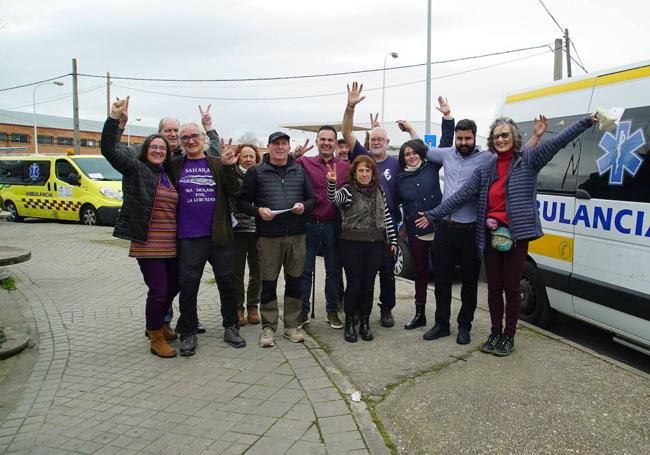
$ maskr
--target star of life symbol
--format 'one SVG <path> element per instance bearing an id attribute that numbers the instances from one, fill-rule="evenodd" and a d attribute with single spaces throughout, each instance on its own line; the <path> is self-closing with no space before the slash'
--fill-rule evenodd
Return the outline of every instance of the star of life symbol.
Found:
<path id="1" fill-rule="evenodd" d="M 40 168 L 38 164 L 34 163 L 30 165 L 29 170 L 29 177 L 34 181 L 39 179 L 40 172 Z"/>
<path id="2" fill-rule="evenodd" d="M 609 132 L 605 133 L 601 139 L 598 145 L 605 153 L 596 161 L 600 176 L 609 171 L 609 185 L 623 185 L 624 171 L 634 177 L 640 168 L 643 161 L 643 159 L 635 152 L 647 143 L 640 127 L 630 135 L 631 121 L 622 121 L 618 123 L 615 135 Z"/>

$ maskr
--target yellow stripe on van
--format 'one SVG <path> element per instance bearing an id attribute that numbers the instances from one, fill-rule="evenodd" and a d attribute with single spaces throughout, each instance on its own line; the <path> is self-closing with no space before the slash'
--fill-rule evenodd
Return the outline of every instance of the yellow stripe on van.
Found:
<path id="1" fill-rule="evenodd" d="M 506 98 L 506 104 L 562 93 L 592 88 L 594 85 L 599 86 L 650 76 L 650 66 L 633 69 L 572 82 L 511 95 Z"/>
<path id="2" fill-rule="evenodd" d="M 573 254 L 573 238 L 549 234 L 546 234 L 540 238 L 529 243 L 529 252 L 532 253 L 551 258 L 568 262 L 572 262 Z"/>

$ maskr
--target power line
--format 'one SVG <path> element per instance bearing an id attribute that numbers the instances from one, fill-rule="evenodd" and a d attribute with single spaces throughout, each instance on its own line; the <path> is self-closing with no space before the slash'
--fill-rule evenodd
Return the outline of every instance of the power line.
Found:
<path id="1" fill-rule="evenodd" d="M 337 76 L 377 72 L 398 70 L 426 66 L 426 63 L 406 65 L 386 68 L 381 68 L 343 72 L 305 75 L 247 78 L 223 79 L 177 79 L 155 78 L 123 77 L 110 75 L 112 80 L 151 81 L 149 82 L 239 82 L 302 79 Z M 531 50 L 538 49 L 548 46 L 547 44 L 496 52 L 433 62 L 432 65 L 437 64 L 451 63 L 455 62 L 482 58 Z M 77 76 L 106 79 L 105 75 L 84 74 L 81 73 Z"/>
<path id="2" fill-rule="evenodd" d="M 345 95 L 347 92 L 337 92 L 307 95 L 301 95 L 285 97 L 242 98 L 209 97 L 203 96 L 186 95 L 148 90 L 131 87 L 118 84 L 113 84 L 113 86 L 136 92 L 180 98 L 217 101 L 270 101 L 289 100 L 317 98 Z M 523 60 L 545 54 L 552 51 L 551 45 L 547 45 L 548 49 L 542 52 L 498 63 L 485 66 L 443 75 L 431 78 L 436 80 L 460 75 L 504 65 L 510 63 Z M 427 79 L 422 80 L 389 85 L 384 88 L 394 88 L 422 83 Z M 372 91 L 382 90 L 381 86 L 376 88 L 367 88 L 363 90 L 367 92 Z"/>
<path id="3" fill-rule="evenodd" d="M 38 105 L 46 104 L 57 101 L 70 98 L 74 95 L 71 94 L 66 95 L 61 95 L 43 100 L 36 103 Z M 79 91 L 80 96 L 96 90 L 106 88 L 104 83 L 98 85 L 87 88 Z M 10 110 L 19 109 L 25 107 L 29 107 L 33 106 L 33 103 L 27 103 L 27 104 L 5 107 L 0 108 L 4 110 Z"/>
<path id="4" fill-rule="evenodd" d="M 39 81 L 29 83 L 11 87 L 0 89 L 0 92 L 17 89 L 31 86 L 43 83 L 54 81 L 71 75 L 71 73 L 70 73 L 62 75 Z"/>
<path id="5" fill-rule="evenodd" d="M 538 0 L 539 2 L 553 21 L 556 24 L 563 36 L 565 35 L 565 28 L 561 26 L 545 4 L 544 4 L 543 0 Z M 570 44 L 579 60 L 579 62 L 571 57 L 572 62 L 573 61 L 586 73 L 588 72 L 583 64 L 578 52 L 576 48 L 573 40 L 570 40 Z"/>
<path id="6" fill-rule="evenodd" d="M 544 3 L 543 0 L 538 0 L 539 2 L 546 11 L 547 13 L 555 23 L 563 35 L 564 35 L 565 31 L 565 29 L 561 26 L 547 7 Z"/>

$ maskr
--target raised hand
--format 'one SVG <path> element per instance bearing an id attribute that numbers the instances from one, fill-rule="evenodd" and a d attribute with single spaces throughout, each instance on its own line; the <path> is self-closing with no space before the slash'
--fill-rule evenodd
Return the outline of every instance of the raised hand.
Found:
<path id="1" fill-rule="evenodd" d="M 231 148 L 224 148 L 222 151 L 221 158 L 222 164 L 227 165 L 232 165 L 236 163 L 237 159 L 234 150 Z"/>
<path id="2" fill-rule="evenodd" d="M 447 100 L 448 99 L 442 96 L 439 96 L 437 100 L 438 100 L 439 106 L 435 108 L 440 111 L 445 117 L 450 116 L 451 112 L 451 110 Z"/>
<path id="3" fill-rule="evenodd" d="M 118 128 L 124 130 L 128 122 L 128 111 L 130 99 L 129 95 L 125 100 L 125 106 L 123 112 L 120 114 Z"/>
<path id="4" fill-rule="evenodd" d="M 410 134 L 413 130 L 413 128 L 407 120 L 399 120 L 396 122 L 398 127 L 401 131 L 406 132 Z"/>
<path id="5" fill-rule="evenodd" d="M 548 127 L 548 119 L 544 115 L 540 115 L 539 117 L 534 119 L 534 134 L 537 138 L 541 138 L 544 133 Z"/>
<path id="6" fill-rule="evenodd" d="M 374 118 L 372 113 L 370 113 L 370 122 L 371 128 L 380 128 L 381 126 L 380 122 L 378 120 L 379 113 L 375 114 Z"/>
<path id="7" fill-rule="evenodd" d="M 347 102 L 348 106 L 353 108 L 366 97 L 361 95 L 361 93 L 363 88 L 363 84 L 359 84 L 356 82 L 352 82 L 352 89 L 348 83 L 347 87 L 348 95 Z"/>
<path id="8" fill-rule="evenodd" d="M 332 165 L 327 165 L 327 178 L 328 182 L 335 183 L 337 182 L 336 167 L 335 163 L 330 164 Z"/>
<path id="9" fill-rule="evenodd" d="M 114 119 L 119 120 L 124 112 L 128 107 L 128 103 L 129 97 L 121 100 L 118 98 L 116 98 L 116 101 L 112 104 L 110 112 L 110 117 Z"/>
<path id="10" fill-rule="evenodd" d="M 200 111 L 201 119 L 202 124 L 206 132 L 212 130 L 212 121 L 210 113 L 211 104 L 204 110 L 201 105 L 198 106 Z"/>
<path id="11" fill-rule="evenodd" d="M 295 160 L 296 159 L 300 157 L 310 150 L 313 149 L 314 145 L 308 146 L 309 142 L 309 139 L 307 139 L 304 144 L 305 145 L 301 145 L 297 146 L 293 152 L 293 156 Z"/>
<path id="12" fill-rule="evenodd" d="M 237 148 L 237 145 L 232 144 L 232 138 L 229 138 L 228 142 L 226 143 L 224 139 L 220 137 L 220 141 L 222 148 L 222 154 L 226 153 L 227 152 L 232 152 L 233 156 Z"/>

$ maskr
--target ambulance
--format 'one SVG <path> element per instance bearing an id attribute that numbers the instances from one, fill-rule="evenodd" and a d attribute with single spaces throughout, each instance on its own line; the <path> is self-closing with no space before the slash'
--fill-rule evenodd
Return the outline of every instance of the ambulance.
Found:
<path id="1" fill-rule="evenodd" d="M 510 117 L 520 125 L 527 141 L 531 136 L 534 117 L 542 113 L 549 118 L 549 127 L 544 137 L 550 137 L 581 117 L 600 108 L 608 109 L 618 121 L 608 130 L 603 130 L 597 125 L 588 130 L 559 153 L 539 172 L 536 202 L 545 235 L 529 244 L 529 253 L 521 281 L 522 296 L 521 319 L 543 326 L 551 323 L 557 311 L 612 332 L 615 341 L 650 355 L 650 162 L 648 158 L 650 126 L 650 61 L 647 61 L 508 93 L 500 114 Z"/>
<path id="2" fill-rule="evenodd" d="M 103 156 L 62 156 L 27 155 L 23 156 L 0 156 L 0 198 L 9 214 L 9 221 L 22 221 L 25 217 L 30 217 L 77 221 L 85 225 L 113 224 L 122 205 L 122 176 L 108 162 Z"/>

